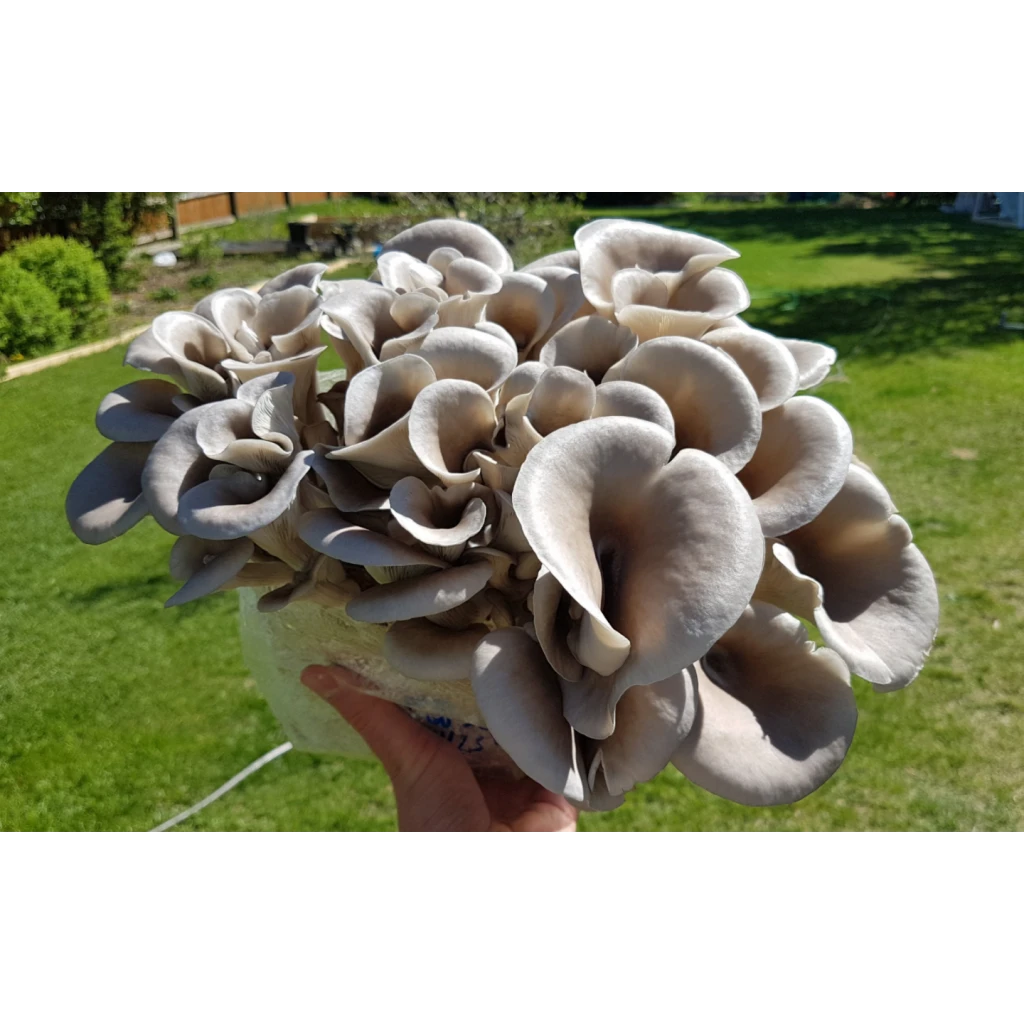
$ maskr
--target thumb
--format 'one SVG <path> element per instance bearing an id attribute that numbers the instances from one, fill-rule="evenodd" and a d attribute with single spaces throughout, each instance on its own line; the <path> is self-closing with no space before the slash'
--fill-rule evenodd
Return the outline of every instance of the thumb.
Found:
<path id="1" fill-rule="evenodd" d="M 391 780 L 397 804 L 400 829 L 404 831 L 451 831 L 488 829 L 490 818 L 482 793 L 471 769 L 458 751 L 412 718 L 399 706 L 358 689 L 362 677 L 340 666 L 309 666 L 302 673 L 302 683 L 333 706 L 363 739 L 381 762 Z"/>

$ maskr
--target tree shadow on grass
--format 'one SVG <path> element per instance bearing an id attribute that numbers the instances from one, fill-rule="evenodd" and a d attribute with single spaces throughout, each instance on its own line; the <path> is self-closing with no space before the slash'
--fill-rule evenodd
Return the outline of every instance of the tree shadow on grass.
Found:
<path id="1" fill-rule="evenodd" d="M 1024 302 L 1024 273 L 1009 278 L 986 272 L 971 272 L 945 279 L 904 280 L 886 285 L 848 286 L 796 293 L 762 302 L 751 317 L 755 325 L 778 335 L 823 341 L 835 347 L 841 356 L 860 355 L 896 356 L 922 350 L 938 352 L 1009 342 L 1020 336 L 999 328 L 1001 313 Z"/>
<path id="2" fill-rule="evenodd" d="M 877 209 L 870 210 L 812 207 L 756 207 L 724 210 L 654 211 L 649 220 L 713 236 L 735 245 L 754 240 L 780 243 L 821 240 L 806 256 L 903 256 L 913 261 L 921 276 L 872 284 L 801 290 L 764 298 L 750 313 L 751 323 L 780 335 L 823 341 L 836 347 L 840 355 L 865 354 L 894 356 L 920 350 L 940 351 L 1012 341 L 1019 336 L 1000 328 L 1000 316 L 1007 310 L 1019 315 L 1024 307 L 1024 232 L 972 224 L 965 219 L 930 211 Z"/>

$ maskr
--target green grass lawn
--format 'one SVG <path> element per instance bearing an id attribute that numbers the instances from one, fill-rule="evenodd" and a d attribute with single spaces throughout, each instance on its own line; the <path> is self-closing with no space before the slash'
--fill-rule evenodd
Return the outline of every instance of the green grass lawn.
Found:
<path id="1" fill-rule="evenodd" d="M 829 342 L 841 351 L 839 374 L 818 391 L 848 416 L 859 453 L 884 479 L 937 573 L 943 618 L 933 656 L 918 681 L 901 693 L 877 695 L 857 680 L 861 718 L 852 751 L 836 779 L 796 806 L 768 810 L 737 807 L 695 789 L 673 770 L 637 790 L 616 813 L 584 816 L 584 829 L 1019 829 L 1024 827 L 1024 499 L 1024 416 L 1024 338 L 998 329 L 999 313 L 1024 306 L 1024 235 L 927 213 L 752 207 L 657 212 L 660 220 L 721 238 L 745 254 L 736 265 L 755 295 L 750 320 L 776 331 Z M 150 521 L 102 549 L 81 546 L 64 523 L 63 497 L 78 469 L 104 445 L 91 423 L 102 394 L 138 375 L 119 366 L 124 350 L 115 350 L 0 385 L 0 538 L 4 554 L 0 587 L 0 829 L 147 829 L 194 802 L 284 737 L 242 667 L 232 594 L 169 611 L 161 604 L 176 589 L 165 568 L 170 539 Z M 181 828 L 204 829 L 393 829 L 394 809 L 386 778 L 377 765 L 292 753 L 270 765 Z"/>

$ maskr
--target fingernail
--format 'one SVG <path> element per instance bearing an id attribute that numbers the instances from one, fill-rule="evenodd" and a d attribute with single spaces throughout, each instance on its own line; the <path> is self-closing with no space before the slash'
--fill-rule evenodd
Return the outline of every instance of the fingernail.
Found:
<path id="1" fill-rule="evenodd" d="M 343 681 L 331 666 L 313 665 L 304 669 L 300 677 L 302 684 L 319 696 L 323 697 L 337 689 L 339 685 L 344 685 Z"/>

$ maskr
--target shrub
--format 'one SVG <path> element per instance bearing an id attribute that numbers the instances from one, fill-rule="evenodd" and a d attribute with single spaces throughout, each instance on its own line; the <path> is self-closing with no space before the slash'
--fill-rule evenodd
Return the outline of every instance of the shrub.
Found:
<path id="1" fill-rule="evenodd" d="M 166 212 L 173 201 L 173 194 L 137 192 L 111 193 L 88 192 L 82 193 L 42 192 L 34 203 L 33 234 L 47 234 L 75 238 L 87 243 L 102 261 L 114 289 L 122 287 L 120 274 L 133 245 L 133 236 L 136 231 L 144 229 L 162 212 Z"/>
<path id="2" fill-rule="evenodd" d="M 397 192 L 374 194 L 387 197 L 397 213 L 400 209 L 410 224 L 429 218 L 456 216 L 488 228 L 511 252 L 517 265 L 522 265 L 553 249 L 571 246 L 571 233 L 583 220 L 578 193 L 504 192 Z M 382 241 L 394 233 L 389 231 L 377 240 Z"/>
<path id="3" fill-rule="evenodd" d="M 56 297 L 61 308 L 67 311 L 70 317 L 72 336 L 77 341 L 95 335 L 106 321 L 110 296 L 106 272 L 103 265 L 88 246 L 80 242 L 59 237 L 41 237 L 17 244 L 10 252 L 10 257 L 24 269 L 39 278 Z"/>
<path id="4" fill-rule="evenodd" d="M 206 267 L 214 263 L 222 254 L 221 248 L 209 234 L 204 233 L 192 237 L 181 245 L 178 256 L 194 267 Z"/>
<path id="5" fill-rule="evenodd" d="M 20 267 L 10 255 L 0 258 L 0 359 L 23 358 L 57 346 L 66 346 L 71 340 L 71 322 L 69 314 L 61 308 L 56 297 L 39 278 Z"/>
<path id="6" fill-rule="evenodd" d="M 163 286 L 149 293 L 149 299 L 156 302 L 169 301 L 177 300 L 179 294 L 178 290 L 169 286 Z"/>
<path id="7" fill-rule="evenodd" d="M 6 193 L 0 191 L 0 227 L 20 226 L 31 224 L 36 215 L 37 206 L 41 193 L 23 192 Z"/>
<path id="8" fill-rule="evenodd" d="M 204 273 L 195 275 L 189 278 L 189 287 L 195 289 L 211 289 L 215 288 L 218 279 L 216 273 L 208 271 Z"/>
<path id="9" fill-rule="evenodd" d="M 556 192 L 491 193 L 475 192 L 422 192 L 416 193 L 394 192 L 351 193 L 353 197 L 367 198 L 376 202 L 388 204 L 424 203 L 447 206 L 450 212 L 465 210 L 475 204 L 490 205 L 494 203 L 521 202 L 563 202 L 578 203 L 586 193 Z"/>

